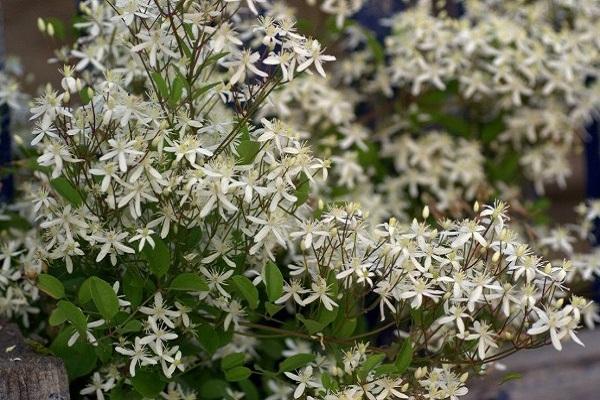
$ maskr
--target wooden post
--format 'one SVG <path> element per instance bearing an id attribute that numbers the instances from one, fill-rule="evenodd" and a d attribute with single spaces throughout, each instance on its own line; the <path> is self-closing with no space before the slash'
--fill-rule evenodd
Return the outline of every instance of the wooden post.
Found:
<path id="1" fill-rule="evenodd" d="M 41 355 L 34 352 L 26 345 L 18 327 L 13 324 L 8 324 L 0 321 L 0 400 L 69 400 L 69 390 L 67 374 L 63 363 L 59 358 Z"/>

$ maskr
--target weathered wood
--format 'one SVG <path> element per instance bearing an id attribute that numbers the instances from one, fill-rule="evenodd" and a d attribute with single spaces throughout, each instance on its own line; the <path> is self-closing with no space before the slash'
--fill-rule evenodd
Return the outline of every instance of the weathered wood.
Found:
<path id="1" fill-rule="evenodd" d="M 68 378 L 63 362 L 56 357 L 44 356 L 33 352 L 26 344 L 17 326 L 13 324 L 7 324 L 0 321 L 0 400 L 69 400 Z"/>
<path id="2" fill-rule="evenodd" d="M 540 349 L 522 351 L 501 361 L 507 367 L 507 371 L 495 371 L 482 378 L 474 378 L 470 383 L 470 393 L 464 400 L 564 400 L 568 399 L 587 400 L 595 400 L 600 398 L 600 331 L 584 331 L 579 334 L 580 339 L 585 343 L 586 347 L 582 347 L 572 342 L 565 343 L 563 351 L 559 352 L 550 346 Z M 500 385 L 502 378 L 508 372 L 518 372 L 523 376 L 519 379 L 512 380 Z"/>

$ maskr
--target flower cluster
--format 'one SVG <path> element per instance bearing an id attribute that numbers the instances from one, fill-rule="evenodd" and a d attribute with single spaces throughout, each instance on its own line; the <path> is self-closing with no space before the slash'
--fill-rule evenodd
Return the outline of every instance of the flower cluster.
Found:
<path id="1" fill-rule="evenodd" d="M 475 106 L 468 113 L 480 113 L 479 120 L 490 120 L 499 115 L 504 115 L 505 129 L 495 140 L 500 146 L 508 144 L 520 152 L 520 161 L 528 178 L 535 182 L 537 190 L 541 192 L 545 183 L 555 182 L 564 185 L 570 170 L 567 158 L 570 152 L 580 140 L 581 131 L 598 107 L 597 83 L 591 83 L 597 75 L 598 64 L 597 20 L 600 10 L 594 1 L 584 1 L 576 4 L 559 1 L 545 2 L 474 2 L 465 3 L 466 15 L 460 19 L 432 15 L 427 2 L 398 14 L 390 20 L 392 34 L 385 39 L 385 50 L 389 59 L 383 70 L 374 72 L 379 83 L 388 87 L 407 91 L 417 97 L 432 89 L 447 91 L 455 81 L 458 98 L 470 107 L 473 103 L 486 104 L 485 109 Z M 382 81 L 382 76 L 389 77 L 387 82 Z"/>

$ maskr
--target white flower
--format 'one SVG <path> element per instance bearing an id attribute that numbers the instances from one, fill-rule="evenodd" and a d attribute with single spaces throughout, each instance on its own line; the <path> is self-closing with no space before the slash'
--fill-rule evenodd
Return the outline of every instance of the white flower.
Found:
<path id="1" fill-rule="evenodd" d="M 337 59 L 334 56 L 322 54 L 323 50 L 321 49 L 321 45 L 318 41 L 313 39 L 307 43 L 306 47 L 302 47 L 298 46 L 294 48 L 295 51 L 306 58 L 297 68 L 298 72 L 302 72 L 310 66 L 314 64 L 317 71 L 321 76 L 326 77 L 326 75 L 321 62 L 334 61 Z"/>
<path id="2" fill-rule="evenodd" d="M 294 374 L 289 372 L 283 372 L 286 376 L 294 381 L 298 382 L 295 390 L 293 395 L 295 400 L 301 397 L 307 387 L 316 388 L 320 386 L 318 383 L 312 380 L 313 370 L 312 366 L 307 366 L 298 373 Z"/>
<path id="3" fill-rule="evenodd" d="M 308 292 L 308 290 L 304 288 L 301 283 L 298 279 L 293 279 L 289 281 L 291 282 L 285 284 L 283 289 L 284 293 L 280 298 L 275 301 L 276 304 L 281 304 L 285 303 L 291 299 L 293 299 L 299 306 L 304 306 L 304 302 L 300 295 L 304 294 Z"/>
<path id="4" fill-rule="evenodd" d="M 309 304 L 318 299 L 323 305 L 327 310 L 332 311 L 334 307 L 339 305 L 329 297 L 328 289 L 331 287 L 327 285 L 327 281 L 321 277 L 318 277 L 317 281 L 312 283 L 311 286 L 313 293 L 304 300 L 304 304 Z"/>
<path id="5" fill-rule="evenodd" d="M 133 378 L 135 375 L 135 370 L 138 364 L 141 366 L 150 365 L 156 365 L 157 363 L 156 358 L 149 356 L 146 350 L 145 345 L 141 343 L 141 339 L 138 337 L 136 337 L 134 346 L 131 350 L 120 346 L 115 347 L 115 350 L 119 353 L 123 355 L 129 356 L 131 359 L 129 369 L 130 374 Z"/>
<path id="6" fill-rule="evenodd" d="M 249 71 L 260 77 L 266 77 L 269 75 L 265 72 L 260 70 L 254 65 L 260 58 L 259 53 L 248 50 L 242 50 L 237 57 L 237 60 L 231 61 L 226 64 L 230 69 L 235 71 L 231 77 L 229 83 L 232 85 L 245 80 L 248 71 Z"/>
<path id="7" fill-rule="evenodd" d="M 161 292 L 156 292 L 154 296 L 154 304 L 152 307 L 142 306 L 139 309 L 139 311 L 149 316 L 149 318 L 157 323 L 162 322 L 168 326 L 169 328 L 174 329 L 175 325 L 171 318 L 178 318 L 181 314 L 177 311 L 171 310 L 165 307 L 165 304 Z"/>
<path id="8" fill-rule="evenodd" d="M 135 141 L 132 140 L 128 141 L 123 137 L 119 137 L 115 139 L 109 139 L 108 142 L 112 149 L 100 157 L 100 161 L 108 160 L 112 158 L 116 158 L 118 162 L 121 172 L 127 172 L 128 163 L 133 162 L 132 156 L 139 155 L 143 155 L 144 153 L 140 151 L 131 148 L 135 145 Z"/>
<path id="9" fill-rule="evenodd" d="M 146 334 L 148 335 L 140 339 L 140 343 L 144 345 L 146 344 L 150 344 L 153 350 L 158 356 L 162 356 L 165 343 L 172 340 L 173 340 L 179 337 L 176 333 L 168 331 L 161 323 L 160 326 L 154 318 L 149 318 L 150 327 L 151 331 Z"/>
<path id="10" fill-rule="evenodd" d="M 560 312 L 549 310 L 545 311 L 536 307 L 534 310 L 539 319 L 534 323 L 532 327 L 527 330 L 527 334 L 532 335 L 539 335 L 545 332 L 549 332 L 552 344 L 556 350 L 561 351 L 562 349 L 561 338 L 568 332 L 563 328 L 570 323 L 571 319 L 572 318 Z"/>
<path id="11" fill-rule="evenodd" d="M 110 391 L 115 385 L 115 379 L 111 377 L 111 378 L 104 380 L 98 372 L 94 372 L 92 379 L 92 383 L 90 384 L 80 391 L 80 394 L 84 395 L 95 394 L 98 400 L 105 400 L 104 393 Z"/>
<path id="12" fill-rule="evenodd" d="M 137 241 L 139 241 L 138 253 L 142 251 L 146 242 L 153 248 L 155 247 L 155 243 L 153 237 L 152 239 L 152 234 L 154 234 L 153 230 L 146 226 L 143 228 L 139 228 L 135 231 L 138 233 L 129 239 L 129 243 Z"/>
<path id="13" fill-rule="evenodd" d="M 99 233 L 93 237 L 96 241 L 102 244 L 98 256 L 95 258 L 97 263 L 106 257 L 106 255 L 110 254 L 111 264 L 116 265 L 116 254 L 128 253 L 131 254 L 135 253 L 135 250 L 123 244 L 122 241 L 128 237 L 127 232 L 110 231 Z"/>

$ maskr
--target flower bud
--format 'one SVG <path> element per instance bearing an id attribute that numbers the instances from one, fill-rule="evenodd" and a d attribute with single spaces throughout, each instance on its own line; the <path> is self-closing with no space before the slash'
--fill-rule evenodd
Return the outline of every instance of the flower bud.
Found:
<path id="1" fill-rule="evenodd" d="M 42 33 L 46 31 L 46 25 L 43 19 L 42 18 L 38 18 L 37 21 L 37 26 L 40 31 Z"/>
<path id="2" fill-rule="evenodd" d="M 547 274 L 551 274 L 552 270 L 552 266 L 550 262 L 548 262 L 545 267 L 544 269 L 544 273 Z"/>
<path id="3" fill-rule="evenodd" d="M 18 135 L 13 135 L 13 140 L 16 145 L 23 145 L 23 139 Z"/>
<path id="4" fill-rule="evenodd" d="M 500 233 L 499 238 L 501 241 L 505 241 L 506 240 L 508 235 L 508 232 L 505 227 L 504 229 L 502 229 Z"/>
<path id="5" fill-rule="evenodd" d="M 426 375 L 427 371 L 426 367 L 420 367 L 416 369 L 414 375 L 416 379 L 420 379 L 424 377 Z"/>
<path id="6" fill-rule="evenodd" d="M 427 219 L 429 217 L 430 211 L 428 206 L 426 205 L 425 205 L 422 211 L 422 215 L 423 219 Z"/>
<path id="7" fill-rule="evenodd" d="M 466 372 L 464 373 L 459 377 L 461 378 L 459 378 L 462 383 L 466 382 L 467 378 L 468 379 L 469 374 L 470 373 Z"/>
<path id="8" fill-rule="evenodd" d="M 492 261 L 495 263 L 499 261 L 500 257 L 500 253 L 501 252 L 497 251 L 493 254 L 492 259 Z"/>
<path id="9" fill-rule="evenodd" d="M 477 213 L 479 212 L 480 206 L 478 202 L 479 201 L 475 201 L 473 207 L 474 212 Z"/>
<path id="10" fill-rule="evenodd" d="M 50 37 L 53 37 L 55 33 L 54 27 L 52 23 L 48 23 L 47 28 L 47 32 Z"/>

